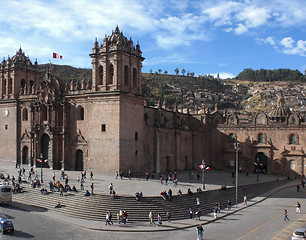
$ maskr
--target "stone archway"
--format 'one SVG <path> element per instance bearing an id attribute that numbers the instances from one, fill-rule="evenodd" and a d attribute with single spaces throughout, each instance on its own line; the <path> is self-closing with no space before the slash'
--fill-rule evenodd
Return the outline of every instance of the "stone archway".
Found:
<path id="1" fill-rule="evenodd" d="M 268 169 L 268 158 L 266 154 L 262 152 L 260 152 L 256 154 L 254 164 L 254 172 L 258 172 L 257 171 L 260 173 L 267 173 Z"/>
<path id="2" fill-rule="evenodd" d="M 29 163 L 29 150 L 27 146 L 24 146 L 22 149 L 22 164 L 28 165 Z"/>
<path id="3" fill-rule="evenodd" d="M 76 153 L 75 169 L 77 171 L 83 171 L 84 169 L 84 155 L 82 150 L 77 150 Z"/>

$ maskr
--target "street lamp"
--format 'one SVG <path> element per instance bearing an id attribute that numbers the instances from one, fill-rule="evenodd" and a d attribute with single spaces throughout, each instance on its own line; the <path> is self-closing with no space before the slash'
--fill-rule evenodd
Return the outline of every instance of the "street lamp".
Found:
<path id="1" fill-rule="evenodd" d="M 238 154 L 240 149 L 240 145 L 237 141 L 237 137 L 236 139 L 236 143 L 235 141 L 234 145 L 236 157 L 236 178 L 235 183 L 236 199 L 236 206 L 237 208 L 238 198 Z"/>
<path id="2" fill-rule="evenodd" d="M 41 183 L 43 183 L 43 173 L 42 169 L 43 161 L 43 155 L 41 152 L 40 156 L 41 164 Z"/>
<path id="3" fill-rule="evenodd" d="M 203 190 L 205 190 L 205 161 L 203 158 L 202 163 L 202 178 Z"/>

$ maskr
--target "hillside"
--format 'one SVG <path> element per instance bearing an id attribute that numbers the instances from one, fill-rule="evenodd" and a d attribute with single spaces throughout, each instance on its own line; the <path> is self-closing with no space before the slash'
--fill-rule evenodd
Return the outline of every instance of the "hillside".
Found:
<path id="1" fill-rule="evenodd" d="M 273 82 L 261 81 L 252 81 L 236 79 L 231 79 L 221 80 L 209 75 L 199 76 L 190 76 L 163 74 L 155 72 L 156 73 L 142 73 L 142 94 L 147 100 L 149 106 L 157 106 L 159 102 L 166 103 L 167 108 L 173 109 L 175 105 L 180 107 L 194 109 L 196 105 L 199 109 L 204 105 L 212 110 L 217 103 L 219 109 L 226 109 L 234 111 L 245 112 L 263 111 L 268 112 L 276 105 L 277 99 L 280 95 L 284 98 L 289 107 L 294 108 L 303 108 L 306 103 L 306 98 L 304 93 L 306 87 L 303 75 L 298 74 L 298 78 L 291 81 L 277 81 Z M 59 78 L 62 83 L 67 83 L 71 81 L 80 81 L 83 79 L 91 79 L 91 69 L 76 68 L 64 65 L 52 65 L 54 74 Z M 39 66 L 42 75 L 50 64 L 44 64 Z M 290 71 L 286 70 L 287 74 L 285 79 L 289 79 Z M 294 75 L 292 76 L 297 76 L 296 71 L 292 71 Z"/>

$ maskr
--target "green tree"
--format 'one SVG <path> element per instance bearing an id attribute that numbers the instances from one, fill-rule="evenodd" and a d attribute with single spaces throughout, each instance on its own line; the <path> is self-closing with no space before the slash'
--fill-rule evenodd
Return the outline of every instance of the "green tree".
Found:
<path id="1" fill-rule="evenodd" d="M 165 69 L 164 74 L 168 74 L 168 71 L 166 70 Z"/>
<path id="2" fill-rule="evenodd" d="M 184 75 L 186 72 L 186 71 L 183 67 L 182 71 L 183 77 Z"/>
<path id="3" fill-rule="evenodd" d="M 175 71 L 176 76 L 178 76 L 179 70 L 178 68 L 175 68 L 174 73 Z"/>
<path id="4" fill-rule="evenodd" d="M 162 70 L 160 69 L 158 69 L 158 73 L 161 74 Z"/>

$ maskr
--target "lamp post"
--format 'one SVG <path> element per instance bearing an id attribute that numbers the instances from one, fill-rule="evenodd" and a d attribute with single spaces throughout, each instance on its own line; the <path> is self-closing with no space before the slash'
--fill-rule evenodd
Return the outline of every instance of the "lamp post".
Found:
<path id="1" fill-rule="evenodd" d="M 202 171 L 202 177 L 203 191 L 205 188 L 205 161 L 203 158 L 202 163 L 202 168 L 203 166 Z"/>
<path id="2" fill-rule="evenodd" d="M 236 140 L 236 142 L 234 144 L 236 159 L 236 177 L 235 184 L 236 200 L 236 206 L 237 208 L 238 198 L 238 154 L 240 149 L 240 145 L 237 141 L 237 137 Z"/>
<path id="3" fill-rule="evenodd" d="M 41 183 L 43 183 L 43 173 L 42 169 L 43 161 L 43 155 L 41 152 L 40 156 L 41 164 Z"/>

